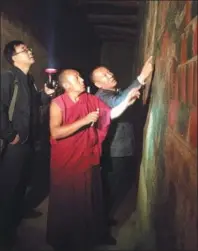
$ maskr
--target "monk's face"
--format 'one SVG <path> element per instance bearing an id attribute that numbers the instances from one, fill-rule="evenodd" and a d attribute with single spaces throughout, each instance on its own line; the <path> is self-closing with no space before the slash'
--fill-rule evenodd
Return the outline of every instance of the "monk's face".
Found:
<path id="1" fill-rule="evenodd" d="M 113 73 L 106 68 L 105 67 L 101 67 L 97 69 L 93 72 L 93 79 L 94 83 L 98 88 L 107 89 L 114 89 L 116 87 L 117 83 L 117 81 L 116 81 Z"/>
<path id="2" fill-rule="evenodd" d="M 66 71 L 65 78 L 67 85 L 67 89 L 71 92 L 79 93 L 79 94 L 85 91 L 84 79 L 80 76 L 79 72 L 72 70 L 71 70 L 67 72 Z"/>

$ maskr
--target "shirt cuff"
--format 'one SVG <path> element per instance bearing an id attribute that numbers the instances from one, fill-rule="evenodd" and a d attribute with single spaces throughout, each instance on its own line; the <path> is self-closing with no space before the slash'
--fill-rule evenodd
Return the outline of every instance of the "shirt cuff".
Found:
<path id="1" fill-rule="evenodd" d="M 141 85 L 145 85 L 144 79 L 142 75 L 139 75 L 137 78 L 137 79 L 140 83 Z"/>

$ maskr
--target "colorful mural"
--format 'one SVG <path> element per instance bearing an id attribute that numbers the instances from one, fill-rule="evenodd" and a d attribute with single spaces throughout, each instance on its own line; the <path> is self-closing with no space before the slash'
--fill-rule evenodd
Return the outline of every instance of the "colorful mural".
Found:
<path id="1" fill-rule="evenodd" d="M 155 72 L 150 86 L 151 90 L 151 94 L 148 114 L 144 132 L 144 148 L 140 174 L 138 203 L 139 217 L 139 222 L 141 230 L 155 229 L 156 245 L 161 250 L 169 250 L 175 248 L 182 250 L 197 250 L 197 228 L 196 224 L 197 218 L 197 128 L 197 17 L 195 11 L 197 1 L 149 1 L 147 4 L 147 14 L 145 17 L 145 24 L 142 30 L 144 39 L 143 46 L 140 47 L 140 51 L 144 48 L 141 65 L 149 55 L 154 55 L 155 61 Z M 144 103 L 147 103 L 149 92 L 148 87 L 144 94 Z"/>

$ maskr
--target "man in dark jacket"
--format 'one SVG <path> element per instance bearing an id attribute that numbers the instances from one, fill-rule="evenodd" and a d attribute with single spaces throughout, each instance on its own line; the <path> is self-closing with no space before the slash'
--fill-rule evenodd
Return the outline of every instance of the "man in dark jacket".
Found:
<path id="1" fill-rule="evenodd" d="M 131 182 L 130 176 L 134 173 L 129 170 L 135 168 L 131 165 L 133 165 L 133 157 L 135 149 L 135 145 L 134 132 L 133 124 L 130 118 L 135 115 L 129 114 L 130 110 L 128 110 L 118 119 L 112 123 L 105 141 L 103 145 L 102 167 L 102 171 L 104 184 L 104 192 L 106 199 L 108 203 L 108 210 L 109 212 L 115 202 L 118 198 L 119 194 L 122 194 L 122 189 L 124 192 L 124 185 Z M 97 67 L 92 73 L 91 79 L 94 84 L 99 89 L 96 94 L 100 99 L 110 107 L 114 107 L 121 103 L 125 98 L 131 89 L 138 87 L 144 86 L 146 80 L 151 74 L 153 70 L 152 61 L 152 57 L 150 57 L 144 66 L 142 70 L 140 75 L 126 89 L 122 90 L 117 90 L 117 82 L 114 77 L 113 73 L 109 71 L 106 67 Z"/>
<path id="2" fill-rule="evenodd" d="M 24 197 L 28 181 L 30 179 L 31 171 L 30 167 L 34 153 L 35 142 L 38 132 L 39 106 L 44 102 L 49 102 L 53 91 L 45 86 L 44 88 L 44 92 L 38 92 L 33 79 L 29 72 L 31 66 L 35 61 L 32 52 L 22 41 L 15 40 L 8 43 L 4 49 L 4 56 L 12 66 L 12 69 L 2 74 L 1 79 L 1 87 L 0 91 L 1 95 L 0 104 L 0 138 L 5 142 L 5 148 L 0 157 L 1 158 L 0 163 L 0 249 L 2 246 L 6 248 L 13 244 L 17 227 L 23 214 L 23 207 Z M 13 115 L 11 122 L 9 118 L 9 107 L 14 94 L 15 85 L 17 85 L 18 90 Z"/>

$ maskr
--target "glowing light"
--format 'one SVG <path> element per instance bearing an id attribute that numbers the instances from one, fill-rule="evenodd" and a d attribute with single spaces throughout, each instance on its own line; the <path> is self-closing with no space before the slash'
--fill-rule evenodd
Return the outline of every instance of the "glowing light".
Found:
<path id="1" fill-rule="evenodd" d="M 47 68 L 46 70 L 45 68 L 45 73 L 49 74 L 53 74 L 57 73 L 57 69 L 53 68 Z"/>
<path id="2" fill-rule="evenodd" d="M 49 74 L 48 75 L 48 86 L 49 88 L 52 87 L 54 88 L 56 84 L 56 81 L 53 80 L 52 74 L 53 74 L 57 73 L 57 69 L 53 68 L 47 68 L 46 70 L 45 68 L 45 73 Z"/>

